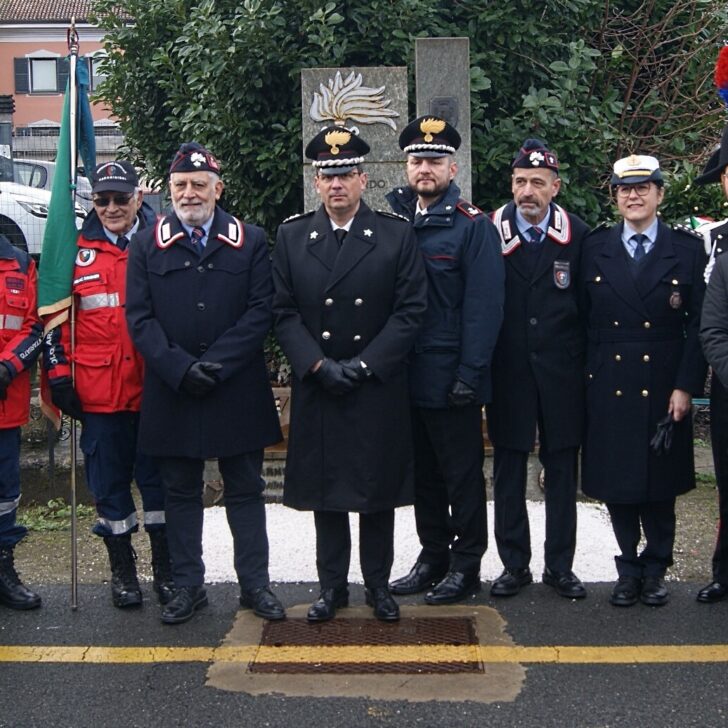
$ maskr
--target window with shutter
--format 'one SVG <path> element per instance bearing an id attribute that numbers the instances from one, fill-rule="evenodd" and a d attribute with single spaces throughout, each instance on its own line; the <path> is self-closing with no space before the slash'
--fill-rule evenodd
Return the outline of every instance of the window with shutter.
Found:
<path id="1" fill-rule="evenodd" d="M 15 87 L 15 94 L 25 94 L 30 93 L 29 70 L 28 59 L 24 58 L 14 58 L 14 65 Z"/>

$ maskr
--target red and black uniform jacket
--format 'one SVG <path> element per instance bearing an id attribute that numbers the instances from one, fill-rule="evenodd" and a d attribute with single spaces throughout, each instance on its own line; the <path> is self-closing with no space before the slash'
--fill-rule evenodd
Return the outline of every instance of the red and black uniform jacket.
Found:
<path id="1" fill-rule="evenodd" d="M 74 268 L 72 290 L 75 308 L 75 347 L 71 352 L 70 321 L 65 322 L 48 333 L 44 341 L 44 365 L 47 371 L 51 387 L 70 381 L 72 374 L 72 361 L 75 365 L 74 383 L 84 411 L 91 413 L 109 413 L 123 411 L 140 411 L 144 368 L 142 358 L 133 345 L 128 333 L 125 317 L 126 291 L 126 276 L 129 248 L 122 250 L 107 239 L 98 216 L 93 210 L 85 221 L 77 242 L 78 250 Z M 155 217 L 150 207 L 144 205 L 140 213 L 140 229 L 154 223 Z"/>
<path id="2" fill-rule="evenodd" d="M 10 372 L 12 380 L 7 390 L 5 399 L 0 400 L 0 428 L 5 429 L 19 426 L 28 422 L 30 401 L 30 369 L 39 354 L 42 337 L 42 326 L 36 310 L 37 292 L 37 275 L 35 263 L 27 253 L 16 248 L 4 237 L 0 235 L 0 361 Z"/>

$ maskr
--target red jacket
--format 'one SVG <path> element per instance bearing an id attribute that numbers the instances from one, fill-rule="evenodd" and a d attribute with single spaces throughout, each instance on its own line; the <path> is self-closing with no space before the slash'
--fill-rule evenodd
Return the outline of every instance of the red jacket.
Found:
<path id="1" fill-rule="evenodd" d="M 18 427 L 28 422 L 30 402 L 30 369 L 39 354 L 42 337 L 42 326 L 36 310 L 37 294 L 37 275 L 35 263 L 27 253 L 16 248 L 4 237 L 0 235 L 0 362 L 7 367 L 13 378 L 7 389 L 6 399 L 0 401 L 0 429 Z"/>
<path id="2" fill-rule="evenodd" d="M 106 238 L 97 216 L 93 211 L 86 220 L 77 241 L 78 249 L 74 270 L 72 290 L 75 308 L 75 349 L 70 351 L 70 321 L 51 330 L 45 339 L 44 362 L 52 386 L 72 377 L 71 360 L 75 363 L 74 383 L 84 411 L 92 413 L 109 413 L 121 411 L 140 411 L 143 377 L 143 360 L 131 342 L 125 321 L 127 250 L 122 251 Z"/>

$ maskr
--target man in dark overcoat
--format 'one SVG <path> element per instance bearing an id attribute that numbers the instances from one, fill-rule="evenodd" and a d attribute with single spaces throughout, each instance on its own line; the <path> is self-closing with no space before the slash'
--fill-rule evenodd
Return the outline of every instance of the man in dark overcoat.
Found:
<path id="1" fill-rule="evenodd" d="M 583 240 L 589 230 L 583 221 L 554 202 L 561 185 L 557 155 L 540 139 L 526 139 L 512 163 L 512 201 L 495 211 L 492 216 L 500 237 L 506 272 L 505 315 L 493 361 L 494 397 L 487 409 L 488 434 L 494 446 L 494 490 L 495 538 L 504 569 L 490 589 L 493 596 L 513 596 L 532 581 L 530 532 L 526 500 L 528 453 L 533 449 L 538 431 L 540 461 L 544 468 L 544 491 L 546 522 L 544 582 L 566 598 L 585 598 L 586 590 L 572 570 L 576 541 L 576 503 L 578 451 L 583 433 L 583 396 L 584 328 L 579 309 L 577 282 Z"/>
<path id="2" fill-rule="evenodd" d="M 282 439 L 263 354 L 263 341 L 271 324 L 272 279 L 265 235 L 260 228 L 241 222 L 217 206 L 223 187 L 216 158 L 198 143 L 182 144 L 170 167 L 170 192 L 174 211 L 136 235 L 129 257 L 126 312 L 131 336 L 146 364 L 140 426 L 140 449 L 156 458 L 165 488 L 166 523 L 175 590 L 172 599 L 162 611 L 162 622 L 173 624 L 185 621 L 207 603 L 202 556 L 204 459 L 217 458 L 225 487 L 225 507 L 233 537 L 235 566 L 241 589 L 240 603 L 266 619 L 281 619 L 286 615 L 277 597 L 269 590 L 268 549 L 261 473 L 264 448 Z"/>
<path id="3" fill-rule="evenodd" d="M 411 220 L 428 276 L 428 308 L 425 323 L 415 345 L 410 370 L 410 384 L 415 455 L 415 519 L 422 549 L 409 573 L 391 583 L 394 594 L 409 594 L 427 590 L 424 602 L 434 605 L 458 602 L 480 588 L 480 563 L 487 547 L 486 491 L 483 470 L 484 451 L 482 405 L 491 397 L 491 359 L 503 316 L 504 275 L 496 231 L 485 214 L 462 197 L 454 179 L 458 171 L 454 156 L 462 141 L 456 129 L 444 119 L 425 115 L 412 121 L 402 132 L 398 143 L 406 154 L 407 186 L 396 188 L 386 196 L 393 209 Z"/>
<path id="4" fill-rule="evenodd" d="M 713 603 L 728 598 L 728 296 L 726 292 L 728 257 L 723 254 L 728 248 L 728 220 L 723 219 L 700 227 L 711 256 L 706 271 L 707 288 L 702 315 L 700 336 L 706 358 L 711 367 L 710 402 L 710 423 L 711 441 L 719 503 L 719 516 L 716 543 L 712 559 L 712 581 L 698 592 L 697 601 L 705 603 Z M 728 199 L 728 125 L 724 130 L 719 148 L 712 154 L 702 174 L 694 180 L 694 184 L 720 183 L 724 193 Z"/>
<path id="5" fill-rule="evenodd" d="M 422 263 L 409 224 L 392 214 L 373 211 L 360 199 L 368 178 L 360 166 L 369 147 L 359 136 L 343 127 L 326 127 L 306 146 L 306 156 L 313 161 L 315 187 L 323 202 L 318 210 L 286 220 L 279 228 L 273 257 L 275 333 L 293 368 L 290 430 L 284 486 L 284 504 L 297 509 L 314 511 L 316 534 L 316 561 L 322 593 L 307 614 L 311 623 L 333 619 L 336 609 L 347 605 L 350 552 L 349 512 L 360 513 L 360 558 L 368 602 L 379 620 L 395 621 L 400 612 L 387 587 L 393 558 L 394 508 L 412 503 L 412 453 L 408 401 L 406 359 L 423 318 L 426 304 L 426 284 Z"/>
<path id="6" fill-rule="evenodd" d="M 662 606 L 669 600 L 663 577 L 672 562 L 676 496 L 695 487 L 691 399 L 703 391 L 706 370 L 698 335 L 705 284 L 702 276 L 707 262 L 701 238 L 690 232 L 670 228 L 657 219 L 657 209 L 664 196 L 663 180 L 658 161 L 653 156 L 633 155 L 615 162 L 612 184 L 622 221 L 610 228 L 599 228 L 584 242 L 581 281 L 588 324 L 586 426 L 582 465 L 582 490 L 586 495 L 606 502 L 620 553 L 615 559 L 619 578 L 609 599 L 614 606 L 631 606 L 639 600 L 650 606 Z M 636 552 L 642 535 L 646 543 L 641 553 Z"/>

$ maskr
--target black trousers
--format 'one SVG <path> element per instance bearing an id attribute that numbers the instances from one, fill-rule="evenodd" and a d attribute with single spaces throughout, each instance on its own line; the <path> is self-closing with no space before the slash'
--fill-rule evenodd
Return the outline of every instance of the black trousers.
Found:
<path id="1" fill-rule="evenodd" d="M 613 529 L 621 554 L 614 558 L 619 576 L 648 577 L 662 577 L 673 562 L 673 548 L 675 533 L 675 498 L 663 501 L 633 504 L 622 504 L 606 503 L 612 523 Z M 645 546 L 638 556 L 637 551 L 641 536 L 644 532 Z"/>
<path id="2" fill-rule="evenodd" d="M 485 482 L 483 472 L 484 451 L 482 432 L 482 410 L 480 405 L 474 404 L 465 407 L 444 409 L 412 408 L 412 422 L 415 462 L 415 515 L 417 531 L 422 548 L 419 558 L 425 564 L 448 565 L 452 570 L 472 574 L 479 571 L 482 557 L 487 547 L 487 518 Z"/>
<path id="3" fill-rule="evenodd" d="M 711 439 L 719 502 L 719 519 L 716 544 L 712 560 L 713 579 L 724 584 L 728 584 L 728 391 L 721 383 L 717 376 L 713 373 L 711 378 L 710 413 Z"/>
<path id="4" fill-rule="evenodd" d="M 316 563 L 321 589 L 342 588 L 347 586 L 351 552 L 351 539 L 348 512 L 314 511 L 314 518 L 316 533 Z M 387 586 L 393 561 L 394 547 L 394 509 L 373 513 L 359 513 L 359 545 L 360 561 L 365 585 L 372 589 Z"/>
<path id="5" fill-rule="evenodd" d="M 234 564 L 241 588 L 249 590 L 268 585 L 268 543 L 263 495 L 264 484 L 261 474 L 263 454 L 262 450 L 219 459 L 218 463 L 224 486 L 226 515 L 234 542 Z M 201 586 L 204 582 L 204 564 L 202 558 L 203 505 L 202 501 L 204 460 L 188 458 L 164 458 L 157 459 L 165 491 L 165 505 L 167 534 L 175 586 Z"/>
<path id="6" fill-rule="evenodd" d="M 578 467 L 578 448 L 568 448 L 552 451 L 548 447 L 548 443 L 542 433 L 539 459 L 544 468 L 544 493 L 546 518 L 544 551 L 546 567 L 554 571 L 568 571 L 572 568 L 576 542 L 576 498 Z M 528 452 L 494 447 L 494 532 L 500 558 L 505 568 L 525 568 L 529 566 L 532 554 L 526 496 Z"/>

